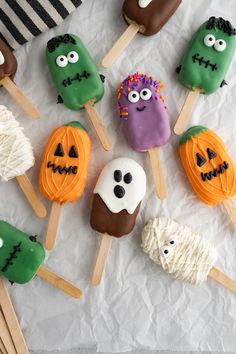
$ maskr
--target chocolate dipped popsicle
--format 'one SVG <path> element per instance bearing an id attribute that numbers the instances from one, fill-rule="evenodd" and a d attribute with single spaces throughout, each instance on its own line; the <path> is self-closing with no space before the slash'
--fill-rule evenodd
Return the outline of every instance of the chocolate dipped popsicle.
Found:
<path id="1" fill-rule="evenodd" d="M 17 61 L 14 55 L 10 49 L 5 43 L 4 41 L 0 39 L 0 85 L 4 86 L 4 87 L 17 102 L 27 114 L 31 117 L 36 119 L 39 118 L 39 112 L 22 92 L 19 87 L 17 87 L 13 80 L 17 70 Z"/>
<path id="2" fill-rule="evenodd" d="M 146 36 L 150 36 L 155 34 L 159 32 L 160 30 L 174 13 L 180 5 L 181 0 L 125 0 L 123 5 L 122 12 L 123 16 L 129 27 L 118 40 L 113 47 L 105 57 L 102 61 L 102 65 L 107 68 L 111 66 L 115 61 L 121 53 L 134 37 L 136 34 L 138 32 Z"/>
<path id="3" fill-rule="evenodd" d="M 108 252 L 111 245 L 112 236 L 119 238 L 130 233 L 133 230 L 140 207 L 142 199 L 144 198 L 146 191 L 146 176 L 142 167 L 132 159 L 128 158 L 117 158 L 106 165 L 101 172 L 94 190 L 94 195 L 91 213 L 90 222 L 92 228 L 102 234 L 102 239 L 100 248 L 92 279 L 92 284 L 96 286 L 100 284 Z"/>

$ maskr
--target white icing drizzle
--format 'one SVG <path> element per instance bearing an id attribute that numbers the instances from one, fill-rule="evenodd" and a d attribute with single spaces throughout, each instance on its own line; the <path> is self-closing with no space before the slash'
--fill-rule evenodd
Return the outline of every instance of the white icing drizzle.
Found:
<path id="1" fill-rule="evenodd" d="M 94 190 L 94 194 L 99 194 L 102 199 L 110 211 L 114 213 L 118 213 L 122 210 L 126 210 L 129 214 L 133 214 L 138 205 L 144 197 L 146 192 L 146 175 L 142 167 L 138 163 L 133 160 L 129 158 L 118 158 L 113 160 L 104 167 L 99 177 L 96 185 Z M 125 194 L 123 198 L 117 198 L 114 193 L 115 186 L 120 186 L 124 188 Z M 117 170 L 121 171 L 122 175 L 122 179 L 120 182 L 116 182 L 114 178 L 114 172 Z M 129 172 L 132 176 L 132 182 L 128 184 L 124 182 L 124 176 Z"/>
<path id="2" fill-rule="evenodd" d="M 150 4 L 152 0 L 139 0 L 138 3 L 139 7 L 144 8 L 145 8 Z"/>
<path id="3" fill-rule="evenodd" d="M 23 134 L 23 129 L 16 120 L 11 112 L 4 106 L 0 104 L 0 181 L 7 181 L 23 174 L 31 167 L 34 165 L 34 161 L 33 150 L 30 142 L 28 138 Z"/>
<path id="4" fill-rule="evenodd" d="M 188 227 L 177 223 L 173 220 L 163 217 L 150 220 L 144 228 L 142 234 L 142 248 L 156 264 L 161 265 L 164 270 L 175 278 L 189 282 L 193 284 L 197 284 L 206 281 L 207 277 L 217 258 L 217 253 L 213 246 L 199 234 Z M 169 242 L 174 239 L 174 246 Z M 164 255 L 167 250 L 169 255 Z"/>

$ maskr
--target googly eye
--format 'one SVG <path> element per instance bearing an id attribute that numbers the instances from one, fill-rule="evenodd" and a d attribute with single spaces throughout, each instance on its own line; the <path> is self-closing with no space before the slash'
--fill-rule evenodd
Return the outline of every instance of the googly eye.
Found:
<path id="1" fill-rule="evenodd" d="M 68 53 L 67 58 L 70 63 L 76 63 L 79 59 L 79 54 L 77 52 L 73 51 L 72 51 Z"/>
<path id="2" fill-rule="evenodd" d="M 146 88 L 145 88 L 140 92 L 140 96 L 142 100 L 146 101 L 150 99 L 152 95 L 152 93 L 150 89 Z"/>
<path id="3" fill-rule="evenodd" d="M 56 62 L 59 67 L 66 67 L 68 63 L 68 60 L 66 56 L 62 55 L 61 55 L 56 58 Z"/>
<path id="4" fill-rule="evenodd" d="M 217 39 L 214 45 L 214 47 L 216 50 L 217 51 L 221 52 L 225 50 L 227 46 L 226 42 L 224 42 L 226 41 L 222 39 L 218 39 L 218 41 Z"/>
<path id="5" fill-rule="evenodd" d="M 140 97 L 138 92 L 136 91 L 133 91 L 129 92 L 128 96 L 128 100 L 132 103 L 137 103 L 139 101 Z"/>
<path id="6" fill-rule="evenodd" d="M 172 250 L 169 246 L 163 246 L 161 249 L 161 256 L 167 258 L 171 255 L 173 251 Z"/>
<path id="7" fill-rule="evenodd" d="M 1 51 L 0 52 L 0 65 L 3 65 L 5 61 L 5 59 Z"/>
<path id="8" fill-rule="evenodd" d="M 4 242 L 2 238 L 0 238 L 0 248 L 3 246 Z"/>
<path id="9" fill-rule="evenodd" d="M 216 42 L 216 38 L 213 36 L 215 35 L 209 34 L 206 36 L 205 36 L 204 40 L 204 44 L 208 47 L 212 47 L 215 43 Z"/>

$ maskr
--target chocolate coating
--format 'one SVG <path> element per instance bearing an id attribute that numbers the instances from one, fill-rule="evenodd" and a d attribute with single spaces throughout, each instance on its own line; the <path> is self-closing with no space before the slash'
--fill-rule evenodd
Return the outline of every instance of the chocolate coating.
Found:
<path id="1" fill-rule="evenodd" d="M 5 43 L 4 41 L 0 39 L 0 52 L 1 52 L 4 59 L 4 63 L 2 64 L 0 64 L 0 79 L 1 81 L 4 77 L 8 76 L 12 79 L 13 79 L 17 70 L 17 61 L 14 55 L 10 49 Z"/>
<path id="2" fill-rule="evenodd" d="M 113 213 L 108 209 L 106 205 L 98 194 L 94 194 L 90 220 L 91 227 L 95 230 L 102 234 L 106 233 L 110 235 L 118 238 L 128 234 L 133 230 L 136 220 L 137 215 L 139 211 L 141 203 L 140 202 L 133 214 L 129 214 L 126 210 L 123 210 L 118 213 Z"/>
<path id="3" fill-rule="evenodd" d="M 149 5 L 145 8 L 141 8 L 138 3 L 138 0 L 125 0 L 123 6 L 123 15 L 127 23 L 134 22 L 143 27 L 140 32 L 147 36 L 152 35 L 158 32 L 165 24 L 175 12 L 179 6 L 182 0 L 152 0 Z"/>

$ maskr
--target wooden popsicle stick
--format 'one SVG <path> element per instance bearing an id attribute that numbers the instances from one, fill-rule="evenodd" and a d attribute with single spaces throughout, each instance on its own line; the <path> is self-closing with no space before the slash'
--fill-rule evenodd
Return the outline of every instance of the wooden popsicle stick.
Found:
<path id="1" fill-rule="evenodd" d="M 2 279 L 0 277 L 0 303 L 2 311 L 12 338 L 13 342 L 18 354 L 29 354 L 29 352 L 24 338 L 22 333 L 11 301 L 8 293 L 5 287 Z"/>
<path id="2" fill-rule="evenodd" d="M 183 134 L 186 129 L 186 127 L 193 109 L 199 96 L 202 90 L 200 88 L 196 88 L 195 91 L 190 91 L 188 94 L 184 104 L 178 117 L 176 123 L 174 127 L 174 132 L 176 135 L 180 135 Z"/>
<path id="3" fill-rule="evenodd" d="M 140 26 L 135 23 L 131 23 L 126 30 L 117 41 L 103 59 L 102 62 L 102 66 L 105 68 L 110 68 L 115 61 L 116 61 L 119 56 L 128 45 L 135 36 L 140 29 Z"/>
<path id="4" fill-rule="evenodd" d="M 11 78 L 7 76 L 0 81 L 0 85 L 3 85 L 4 87 L 17 102 L 22 108 L 30 117 L 34 119 L 38 119 L 40 116 L 40 114 L 36 107 L 33 105 L 16 84 L 10 79 Z"/>
<path id="5" fill-rule="evenodd" d="M 112 149 L 112 144 L 107 131 L 104 125 L 100 116 L 96 110 L 94 106 L 94 102 L 91 100 L 84 105 L 84 106 L 94 127 L 97 134 L 103 147 L 106 151 L 108 151 Z"/>
<path id="6" fill-rule="evenodd" d="M 236 228 L 236 207 L 232 199 L 227 199 L 223 201 L 223 204 L 231 221 L 235 228 Z"/>
<path id="7" fill-rule="evenodd" d="M 209 275 L 209 276 L 229 290 L 236 294 L 236 281 L 232 279 L 228 276 L 222 272 L 222 271 L 215 267 L 214 267 L 210 270 Z"/>
<path id="8" fill-rule="evenodd" d="M 31 206 L 35 212 L 38 217 L 43 218 L 47 215 L 47 211 L 45 207 L 40 200 L 35 191 L 33 186 L 28 178 L 26 174 L 22 174 L 24 175 L 17 176 L 16 178 L 24 194 Z"/>
<path id="9" fill-rule="evenodd" d="M 92 277 L 92 285 L 97 286 L 100 284 L 102 278 L 106 263 L 109 250 L 111 246 L 112 240 L 112 236 L 109 235 L 105 233 L 105 234 L 102 235 L 102 238 L 100 247 L 95 266 L 94 271 Z"/>
<path id="10" fill-rule="evenodd" d="M 50 283 L 64 292 L 73 297 L 79 299 L 82 295 L 82 291 L 76 286 L 72 283 L 66 280 L 53 272 L 45 267 L 46 266 L 41 266 L 38 270 L 37 275 Z"/>
<path id="11" fill-rule="evenodd" d="M 4 346 L 6 353 L 18 354 L 17 353 L 13 343 L 9 330 L 7 325 L 3 314 L 1 310 L 0 311 L 0 334 L 1 340 Z"/>
<path id="12" fill-rule="evenodd" d="M 8 354 L 6 350 L 2 340 L 0 336 L 0 353 L 3 354 Z"/>
<path id="13" fill-rule="evenodd" d="M 162 200 L 166 198 L 167 196 L 167 191 L 165 177 L 163 172 L 163 168 L 161 163 L 160 152 L 160 148 L 153 148 L 149 150 L 148 151 L 150 158 L 152 169 L 153 174 L 156 188 L 156 193 L 158 197 Z"/>
<path id="14" fill-rule="evenodd" d="M 52 204 L 49 220 L 46 236 L 45 241 L 45 248 L 50 251 L 55 247 L 56 240 L 58 227 L 60 218 L 61 209 L 62 205 L 59 203 L 54 201 Z"/>

